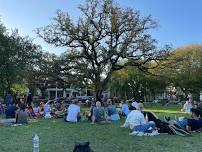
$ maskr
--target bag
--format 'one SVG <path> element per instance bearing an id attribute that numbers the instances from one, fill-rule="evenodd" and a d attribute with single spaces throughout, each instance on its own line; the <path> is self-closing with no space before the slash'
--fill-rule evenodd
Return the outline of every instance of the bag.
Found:
<path id="1" fill-rule="evenodd" d="M 73 152 L 93 152 L 90 147 L 89 145 L 91 144 L 88 142 L 81 142 L 77 141 L 76 143 L 75 141 L 75 146 Z"/>

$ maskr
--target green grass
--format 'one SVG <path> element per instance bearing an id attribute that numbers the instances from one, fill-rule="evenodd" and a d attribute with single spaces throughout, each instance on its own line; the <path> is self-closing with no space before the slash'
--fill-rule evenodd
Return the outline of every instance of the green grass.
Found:
<path id="1" fill-rule="evenodd" d="M 202 134 L 197 133 L 190 137 L 182 137 L 171 135 L 161 135 L 154 137 L 139 137 L 129 136 L 129 129 L 120 128 L 120 125 L 125 121 L 123 120 L 107 125 L 92 125 L 88 122 L 80 122 L 76 124 L 65 123 L 60 119 L 55 119 L 51 120 L 40 120 L 40 122 L 27 125 L 7 128 L 0 125 L 0 142 L 1 140 L 0 149 L 1 152 L 32 152 L 32 138 L 36 132 L 40 137 L 40 148 L 41 152 L 71 152 L 74 146 L 74 141 L 79 140 L 85 140 L 90 141 L 91 147 L 96 152 L 136 152 L 134 151 L 143 152 L 159 152 L 163 151 L 168 152 L 196 152 L 201 151 L 202 146 L 201 144 L 202 138 Z M 187 115 L 185 114 L 179 114 L 180 107 L 178 105 L 166 107 L 162 107 L 157 104 L 146 104 L 145 106 L 146 110 L 161 110 L 157 114 L 161 119 L 164 115 L 168 115 L 173 117 L 175 116 Z M 169 112 L 167 112 L 169 108 Z"/>

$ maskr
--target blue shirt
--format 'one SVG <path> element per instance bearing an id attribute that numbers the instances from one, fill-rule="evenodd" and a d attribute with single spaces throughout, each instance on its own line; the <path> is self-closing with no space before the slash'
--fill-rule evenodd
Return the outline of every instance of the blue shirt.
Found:
<path id="1" fill-rule="evenodd" d="M 114 105 L 109 105 L 107 111 L 108 109 L 108 116 L 110 116 L 114 114 L 116 114 L 116 106 Z"/>
<path id="2" fill-rule="evenodd" d="M 129 104 L 124 103 L 126 104 L 122 104 L 121 108 L 121 112 L 127 116 L 128 115 L 130 111 L 128 105 Z"/>

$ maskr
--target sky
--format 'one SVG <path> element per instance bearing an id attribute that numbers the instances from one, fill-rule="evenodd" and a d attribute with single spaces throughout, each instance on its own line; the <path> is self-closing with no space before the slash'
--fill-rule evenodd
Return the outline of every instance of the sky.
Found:
<path id="1" fill-rule="evenodd" d="M 116 0 L 121 7 L 131 7 L 136 10 L 139 10 L 143 16 L 152 15 L 153 19 L 159 22 L 160 27 L 151 31 L 153 38 L 157 39 L 159 47 L 169 43 L 173 48 L 180 47 L 185 45 L 194 44 L 202 44 L 202 12 L 201 8 L 202 4 L 202 0 Z M 57 10 L 60 9 L 66 12 L 68 12 L 73 19 L 77 19 L 80 14 L 77 6 L 85 2 L 85 0 L 0 0 L 0 18 L 3 23 L 9 30 L 17 28 L 22 36 L 28 35 L 34 39 L 34 43 L 41 45 L 45 51 L 48 51 L 54 53 L 59 54 L 67 50 L 64 48 L 55 48 L 54 46 L 47 44 L 40 37 L 39 39 L 34 31 L 37 27 L 42 27 L 51 23 L 51 18 L 53 18 Z"/>

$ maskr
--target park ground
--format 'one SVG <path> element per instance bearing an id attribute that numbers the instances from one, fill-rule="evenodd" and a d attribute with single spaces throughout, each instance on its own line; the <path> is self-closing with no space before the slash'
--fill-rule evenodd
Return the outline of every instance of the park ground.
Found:
<path id="1" fill-rule="evenodd" d="M 201 140 L 202 142 L 202 133 L 195 133 L 190 137 L 182 137 L 174 135 L 168 135 L 162 134 L 158 136 L 152 137 L 143 137 L 129 136 L 129 130 L 119 127 L 124 121 L 124 119 L 118 122 L 114 122 L 108 125 L 93 125 L 88 122 L 80 122 L 76 124 L 65 123 L 62 119 L 58 119 L 46 120 L 43 119 L 38 122 L 27 125 L 22 126 L 8 127 L 0 126 L 0 152 L 32 152 L 32 139 L 34 134 L 38 134 L 40 138 L 40 152 L 72 152 L 74 145 L 74 141 L 81 140 L 89 141 L 92 148 L 96 152 L 197 152 L 201 151 L 202 147 Z M 173 118 L 180 116 L 189 116 L 179 112 L 180 109 L 180 105 L 172 105 L 164 107 L 158 104 L 146 104 L 146 110 L 155 111 L 158 116 L 163 119 L 164 116 L 170 116 Z"/>

